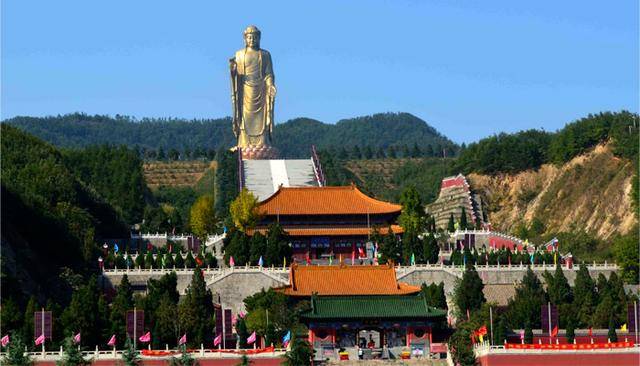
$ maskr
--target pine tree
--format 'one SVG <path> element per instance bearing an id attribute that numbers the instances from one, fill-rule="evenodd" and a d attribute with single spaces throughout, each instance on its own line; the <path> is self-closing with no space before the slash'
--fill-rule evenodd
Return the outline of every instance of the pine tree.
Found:
<path id="1" fill-rule="evenodd" d="M 570 318 L 567 324 L 566 329 L 566 334 L 567 342 L 571 344 L 572 343 L 574 343 L 575 337 L 575 324 L 572 318 Z"/>
<path id="2" fill-rule="evenodd" d="M 533 333 L 532 328 L 530 322 L 527 321 L 525 325 L 524 332 L 524 343 L 527 344 L 532 344 L 533 342 Z"/>
<path id="3" fill-rule="evenodd" d="M 504 315 L 500 317 L 498 323 L 497 321 L 497 326 L 494 332 L 493 346 L 494 345 L 503 345 L 507 338 L 508 329 L 507 326 L 507 320 L 506 320 Z"/>
<path id="4" fill-rule="evenodd" d="M 196 263 L 195 260 L 191 251 L 190 250 L 187 254 L 185 261 L 185 264 L 187 268 L 194 268 L 196 267 Z"/>
<path id="5" fill-rule="evenodd" d="M 277 266 L 281 264 L 286 257 L 287 263 L 291 263 L 291 249 L 289 245 L 290 240 L 288 235 L 279 223 L 273 223 L 268 226 L 267 232 L 266 255 L 264 259 L 266 265 L 272 265 Z"/>
<path id="6" fill-rule="evenodd" d="M 175 346 L 176 341 L 179 336 L 178 331 L 178 326 L 176 316 L 178 308 L 171 298 L 169 294 L 164 293 L 161 298 L 157 307 L 154 312 L 154 326 L 152 332 L 153 336 L 153 349 L 162 349 L 166 343 L 171 347 Z"/>
<path id="7" fill-rule="evenodd" d="M 185 267 L 185 264 L 184 259 L 181 252 L 178 252 L 175 256 L 174 266 L 178 269 L 181 269 Z"/>
<path id="8" fill-rule="evenodd" d="M 619 340 L 618 339 L 615 326 L 616 326 L 615 323 L 613 315 L 611 315 L 609 321 L 608 334 L 608 338 L 610 342 L 616 342 Z"/>
<path id="9" fill-rule="evenodd" d="M 191 283 L 187 289 L 185 297 L 179 304 L 179 319 L 181 326 L 181 330 L 191 335 L 188 340 L 191 346 L 198 346 L 202 343 L 207 343 L 210 339 L 214 329 L 213 315 L 214 314 L 212 293 L 206 287 L 202 271 L 198 268 L 194 270 Z"/>
<path id="10" fill-rule="evenodd" d="M 127 338 L 125 344 L 125 348 L 122 354 L 122 359 L 125 366 L 137 366 L 141 363 L 141 359 L 138 353 L 134 348 L 133 342 L 132 342 L 131 338 Z"/>
<path id="11" fill-rule="evenodd" d="M 449 340 L 448 346 L 451 351 L 454 364 L 462 366 L 476 366 L 476 360 L 473 348 L 471 342 L 471 335 L 472 329 L 470 329 L 472 325 L 467 322 L 458 327 L 458 328 L 452 335 Z"/>
<path id="12" fill-rule="evenodd" d="M 381 256 L 381 263 L 387 263 L 392 260 L 395 263 L 399 263 L 401 258 L 401 247 L 396 235 L 393 232 L 389 226 L 388 233 L 383 237 L 382 241 L 379 245 L 379 249 Z"/>
<path id="13" fill-rule="evenodd" d="M 447 231 L 451 233 L 453 233 L 455 230 L 455 223 L 453 215 L 453 213 L 451 213 L 450 216 L 447 226 Z"/>
<path id="14" fill-rule="evenodd" d="M 248 333 L 245 320 L 243 319 L 238 319 L 236 325 L 236 331 L 238 339 L 238 345 L 240 349 L 243 349 L 247 348 L 247 339 L 249 334 Z"/>
<path id="15" fill-rule="evenodd" d="M 116 295 L 111 306 L 111 311 L 109 319 L 111 334 L 115 334 L 118 345 L 121 347 L 126 337 L 126 312 L 131 309 L 133 309 L 133 291 L 127 277 L 126 273 L 122 278 L 120 284 L 117 288 Z"/>
<path id="16" fill-rule="evenodd" d="M 250 244 L 250 250 L 249 261 L 252 266 L 258 263 L 260 257 L 265 257 L 267 252 L 267 241 L 266 237 L 259 232 L 257 232 L 251 237 Z M 276 252 L 273 256 L 277 256 Z"/>
<path id="17" fill-rule="evenodd" d="M 467 215 L 465 207 L 463 205 L 461 212 L 460 221 L 460 228 L 463 229 L 468 229 L 468 226 Z"/>
<path id="18" fill-rule="evenodd" d="M 34 313 L 40 310 L 36 300 L 35 296 L 32 295 L 29 300 L 25 309 L 24 318 L 23 316 L 24 321 L 22 329 L 22 339 L 31 339 L 35 335 L 34 330 Z M 33 349 L 34 347 L 32 343 L 28 341 L 28 349 Z"/>
<path id="19" fill-rule="evenodd" d="M 527 322 L 537 329 L 540 325 L 540 309 L 542 305 L 546 304 L 547 300 L 545 291 L 540 281 L 533 271 L 528 267 L 526 272 L 521 281 L 516 288 L 514 297 L 509 301 L 508 308 L 508 313 L 509 324 L 514 328 L 522 328 Z"/>
<path id="20" fill-rule="evenodd" d="M 7 365 L 24 366 L 29 366 L 33 364 L 30 356 L 24 352 L 25 348 L 25 344 L 22 337 L 18 334 L 12 336 L 12 338 L 9 344 L 4 357 L 2 360 L 2 363 Z"/>
<path id="21" fill-rule="evenodd" d="M 437 240 L 433 235 L 426 235 L 423 239 L 423 253 L 424 261 L 432 264 L 437 263 L 440 249 L 438 245 Z"/>
<path id="22" fill-rule="evenodd" d="M 186 348 L 183 344 L 180 348 L 181 350 L 181 354 L 180 358 L 178 358 L 172 357 L 170 361 L 170 366 L 194 366 L 198 365 L 198 363 L 189 352 L 187 352 Z"/>
<path id="23" fill-rule="evenodd" d="M 547 290 L 549 297 L 550 302 L 555 305 L 567 304 L 572 302 L 573 296 L 571 288 L 564 274 L 560 263 L 557 263 L 555 273 L 551 281 L 551 275 L 547 276 L 548 281 L 547 284 Z"/>
<path id="24" fill-rule="evenodd" d="M 457 281 L 454 293 L 454 300 L 460 316 L 466 316 L 466 312 L 468 311 L 472 312 L 480 309 L 481 305 L 486 302 L 483 292 L 484 285 L 473 265 L 468 260 L 467 266 L 463 275 L 462 279 Z"/>
<path id="25" fill-rule="evenodd" d="M 149 269 L 154 266 L 155 260 L 152 251 L 148 251 L 145 256 L 144 260 L 145 266 L 145 268 Z"/>
<path id="26" fill-rule="evenodd" d="M 78 347 L 74 342 L 72 336 L 65 339 L 63 348 L 64 350 L 64 355 L 61 361 L 55 362 L 59 366 L 79 366 L 90 365 L 93 361 L 84 359 L 81 351 Z"/>
<path id="27" fill-rule="evenodd" d="M 574 301 L 573 303 L 578 313 L 577 315 L 578 319 L 578 324 L 583 327 L 588 327 L 590 324 L 592 315 L 595 309 L 595 299 L 596 295 L 594 282 L 589 273 L 586 265 L 581 264 L 576 276 L 573 289 L 574 293 Z"/>
<path id="28" fill-rule="evenodd" d="M 296 337 L 292 337 L 292 341 L 291 350 L 285 354 L 285 360 L 284 365 L 291 366 L 302 366 L 311 365 L 311 360 L 313 356 L 314 352 L 310 345 L 307 341 L 300 339 Z"/>

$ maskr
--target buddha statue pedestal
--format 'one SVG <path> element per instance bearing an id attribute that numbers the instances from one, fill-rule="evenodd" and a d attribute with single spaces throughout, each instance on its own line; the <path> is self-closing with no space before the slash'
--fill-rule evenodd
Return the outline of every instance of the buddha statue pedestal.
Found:
<path id="1" fill-rule="evenodd" d="M 247 147 L 236 147 L 233 149 L 241 151 L 241 155 L 243 160 L 263 160 L 276 159 L 280 156 L 278 150 L 274 147 L 267 145 L 253 146 L 251 145 Z"/>

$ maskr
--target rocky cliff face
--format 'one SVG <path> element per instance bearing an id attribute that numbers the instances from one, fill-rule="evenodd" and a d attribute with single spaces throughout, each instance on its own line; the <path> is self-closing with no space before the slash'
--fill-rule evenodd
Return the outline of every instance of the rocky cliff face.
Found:
<path id="1" fill-rule="evenodd" d="M 546 164 L 536 171 L 527 171 L 512 175 L 491 176 L 475 174 L 467 175 L 472 188 L 481 195 L 489 215 L 489 221 L 500 231 L 512 231 L 521 224 L 529 225 L 535 217 L 544 224 L 546 232 L 554 232 L 583 230 L 601 239 L 607 239 L 614 235 L 628 233 L 637 222 L 630 193 L 632 188 L 633 169 L 632 162 L 614 157 L 610 145 L 599 145 L 590 152 L 580 156 L 561 166 Z"/>

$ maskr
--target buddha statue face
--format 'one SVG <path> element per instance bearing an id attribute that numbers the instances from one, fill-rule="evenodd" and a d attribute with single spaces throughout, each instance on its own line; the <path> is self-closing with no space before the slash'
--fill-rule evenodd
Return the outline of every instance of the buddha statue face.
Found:
<path id="1" fill-rule="evenodd" d="M 244 32 L 244 36 L 245 42 L 246 47 L 254 49 L 259 49 L 260 45 L 260 32 L 257 27 L 253 26 L 249 26 Z"/>

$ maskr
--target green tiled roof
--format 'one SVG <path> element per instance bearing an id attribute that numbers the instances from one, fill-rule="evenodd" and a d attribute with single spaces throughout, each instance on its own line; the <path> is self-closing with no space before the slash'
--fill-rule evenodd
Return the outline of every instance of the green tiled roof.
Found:
<path id="1" fill-rule="evenodd" d="M 447 311 L 428 306 L 424 295 L 421 294 L 417 296 L 413 295 L 395 296 L 312 296 L 311 301 L 311 310 L 301 316 L 307 319 L 339 319 L 370 318 L 429 318 L 445 316 Z"/>

